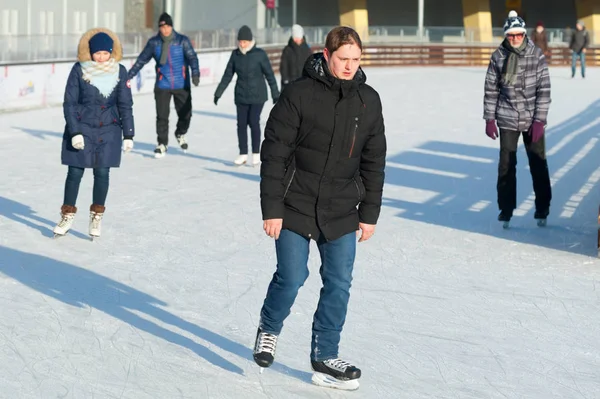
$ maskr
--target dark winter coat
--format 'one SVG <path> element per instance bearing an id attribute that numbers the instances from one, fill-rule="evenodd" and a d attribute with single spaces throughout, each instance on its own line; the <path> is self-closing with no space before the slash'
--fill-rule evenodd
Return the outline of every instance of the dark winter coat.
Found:
<path id="1" fill-rule="evenodd" d="M 543 53 L 548 56 L 548 49 L 549 51 L 548 42 L 548 38 L 546 30 L 541 31 L 543 32 L 538 32 L 535 29 L 532 35 L 532 40 L 534 44 L 538 47 L 542 49 Z"/>
<path id="2" fill-rule="evenodd" d="M 265 136 L 261 152 L 261 173 L 260 193 L 263 219 L 283 218 L 283 228 L 316 240 L 322 235 L 327 240 L 333 240 L 359 229 L 359 222 L 376 225 L 380 212 L 384 176 L 386 145 L 382 107 L 378 93 L 365 83 L 367 77 L 360 68 L 352 81 L 344 81 L 334 78 L 328 71 L 321 52 L 308 58 L 304 70 L 304 76 L 290 84 L 272 110 L 266 125 Z"/>
<path id="3" fill-rule="evenodd" d="M 169 55 L 165 64 L 159 66 L 163 43 L 160 33 L 149 39 L 145 47 L 128 73 L 129 80 L 135 77 L 145 64 L 146 64 L 153 58 L 156 63 L 155 69 L 156 73 L 156 78 L 155 87 L 161 89 L 188 89 L 191 87 L 190 82 L 190 66 L 191 68 L 191 76 L 200 76 L 198 57 L 188 37 L 173 30 L 175 36 L 169 46 Z"/>
<path id="4" fill-rule="evenodd" d="M 551 98 L 551 86 L 546 59 L 541 49 L 536 46 L 529 40 L 524 52 L 518 59 L 518 77 L 514 86 L 507 86 L 504 82 L 502 76 L 509 53 L 502 45 L 492 54 L 485 79 L 484 92 L 484 120 L 496 120 L 499 128 L 517 131 L 527 131 L 535 119 L 546 124 Z"/>
<path id="5" fill-rule="evenodd" d="M 288 44 L 283 50 L 280 62 L 279 70 L 281 77 L 281 86 L 283 91 L 284 86 L 293 81 L 301 77 L 305 63 L 308 58 L 312 53 L 312 51 L 304 38 L 302 43 L 299 45 L 294 42 L 293 38 L 290 38 Z"/>
<path id="6" fill-rule="evenodd" d="M 84 168 L 113 167 L 120 166 L 123 138 L 134 138 L 133 101 L 126 68 L 119 64 L 119 81 L 107 99 L 102 95 L 97 88 L 83 79 L 81 66 L 78 61 L 73 67 L 67 81 L 64 98 L 63 109 L 66 124 L 63 136 L 61 158 L 62 164 L 72 166 Z M 91 56 L 89 52 L 89 39 L 96 33 L 100 31 L 108 33 L 114 41 L 112 57 L 117 61 L 122 60 L 122 51 L 116 35 L 106 29 L 94 29 L 83 35 L 79 48 L 78 60 L 82 62 L 91 60 Z M 84 150 L 78 150 L 72 147 L 71 138 L 78 134 L 82 134 L 84 139 Z"/>
<path id="7" fill-rule="evenodd" d="M 589 47 L 590 41 L 589 32 L 584 28 L 581 30 L 574 29 L 571 37 L 570 42 L 569 48 L 576 53 L 581 53 L 583 49 Z"/>
<path id="8" fill-rule="evenodd" d="M 267 87 L 265 81 L 265 77 L 269 85 L 273 101 L 277 101 L 279 97 L 279 92 L 272 68 L 271 64 L 265 51 L 254 46 L 244 55 L 240 49 L 233 50 L 221 80 L 215 92 L 214 97 L 220 98 L 233 78 L 234 74 L 237 74 L 234 95 L 234 102 L 237 104 L 264 104 L 267 100 Z"/>

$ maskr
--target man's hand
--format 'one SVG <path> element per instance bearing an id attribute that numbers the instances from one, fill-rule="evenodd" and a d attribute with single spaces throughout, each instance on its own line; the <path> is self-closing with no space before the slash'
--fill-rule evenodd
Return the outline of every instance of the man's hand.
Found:
<path id="1" fill-rule="evenodd" d="M 368 240 L 374 233 L 376 225 L 374 225 L 363 223 L 359 223 L 359 230 L 357 230 L 357 236 L 360 236 L 359 242 L 362 242 Z M 362 234 L 361 235 L 361 230 L 362 230 Z"/>
<path id="2" fill-rule="evenodd" d="M 281 218 L 277 218 L 279 219 L 269 219 L 265 220 L 263 224 L 263 228 L 265 232 L 269 237 L 274 238 L 277 240 L 279 237 L 280 233 L 282 229 L 283 219 Z"/>

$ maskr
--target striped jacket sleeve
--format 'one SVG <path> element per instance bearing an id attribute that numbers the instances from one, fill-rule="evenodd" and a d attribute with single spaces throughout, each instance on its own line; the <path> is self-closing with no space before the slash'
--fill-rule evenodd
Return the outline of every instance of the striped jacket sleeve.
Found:
<path id="1" fill-rule="evenodd" d="M 495 118 L 498 103 L 499 93 L 499 84 L 500 82 L 499 73 L 494 55 L 492 55 L 487 71 L 485 79 L 484 94 L 484 120 L 494 120 Z"/>
<path id="2" fill-rule="evenodd" d="M 538 60 L 536 75 L 537 80 L 534 119 L 543 123 L 546 124 L 547 120 L 547 117 L 551 101 L 551 86 L 548 68 L 545 56 L 541 53 Z"/>

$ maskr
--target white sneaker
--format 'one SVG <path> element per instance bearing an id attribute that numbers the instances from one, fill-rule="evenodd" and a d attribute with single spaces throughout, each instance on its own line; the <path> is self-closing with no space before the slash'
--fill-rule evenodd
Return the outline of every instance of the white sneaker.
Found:
<path id="1" fill-rule="evenodd" d="M 103 215 L 105 208 L 104 206 L 96 205 L 91 205 L 90 210 L 89 235 L 93 237 L 100 237 L 101 233 L 101 223 Z"/>
<path id="2" fill-rule="evenodd" d="M 76 211 L 76 207 L 65 205 L 63 205 L 61 209 L 61 219 L 52 232 L 57 236 L 62 236 L 66 234 L 71 228 L 73 224 Z"/>
<path id="3" fill-rule="evenodd" d="M 154 151 L 155 157 L 156 158 L 160 158 L 164 157 L 167 151 L 167 146 L 166 146 L 163 144 L 159 144 Z"/>
<path id="4" fill-rule="evenodd" d="M 244 154 L 245 155 L 240 155 L 234 160 L 234 164 L 240 166 L 238 165 L 242 165 L 246 163 L 248 158 L 248 155 Z"/>
<path id="5" fill-rule="evenodd" d="M 260 164 L 260 154 L 258 153 L 253 153 L 252 157 L 253 159 L 253 165 L 257 165 Z"/>

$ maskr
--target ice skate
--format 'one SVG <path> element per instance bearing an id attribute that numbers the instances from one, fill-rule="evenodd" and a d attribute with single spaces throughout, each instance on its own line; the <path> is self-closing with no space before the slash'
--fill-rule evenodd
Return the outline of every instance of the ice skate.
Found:
<path id="1" fill-rule="evenodd" d="M 534 219 L 536 219 L 538 227 L 545 227 L 547 223 L 547 217 L 549 214 L 549 209 L 543 209 L 541 210 L 536 210 L 535 214 L 534 215 Z"/>
<path id="2" fill-rule="evenodd" d="M 243 155 L 239 155 L 234 161 L 234 163 L 236 166 L 240 166 L 247 163 L 248 155 L 244 154 Z"/>
<path id="3" fill-rule="evenodd" d="M 104 206 L 94 204 L 90 206 L 89 234 L 92 241 L 101 235 L 101 223 L 105 209 Z"/>
<path id="4" fill-rule="evenodd" d="M 259 165 L 261 161 L 260 160 L 260 154 L 258 153 L 254 153 L 253 152 L 252 157 L 253 166 L 257 166 Z"/>
<path id="5" fill-rule="evenodd" d="M 188 144 L 186 140 L 185 135 L 178 135 L 180 136 L 176 136 L 178 143 L 180 146 L 180 147 L 184 153 L 187 153 L 188 148 Z"/>
<path id="6" fill-rule="evenodd" d="M 512 212 L 505 211 L 501 211 L 498 217 L 498 220 L 502 222 L 503 222 L 503 227 L 504 229 L 508 229 L 510 224 L 510 221 L 512 217 Z"/>
<path id="7" fill-rule="evenodd" d="M 165 156 L 168 149 L 168 147 L 163 144 L 159 144 L 154 151 L 154 157 L 157 158 L 162 158 Z"/>
<path id="8" fill-rule="evenodd" d="M 273 334 L 262 332 L 261 328 L 258 328 L 255 343 L 253 354 L 254 360 L 261 368 L 260 372 L 262 373 L 264 369 L 271 366 L 274 360 L 278 336 Z"/>
<path id="9" fill-rule="evenodd" d="M 61 237 L 67 234 L 67 232 L 71 229 L 77 209 L 75 206 L 63 205 L 61 208 L 61 219 L 55 227 L 53 231 L 55 238 Z"/>
<path id="10" fill-rule="evenodd" d="M 355 390 L 359 388 L 359 382 L 358 380 L 361 376 L 361 370 L 349 363 L 338 358 L 318 362 L 311 360 L 311 365 L 314 372 L 312 377 L 312 381 L 315 385 L 344 390 Z"/>

